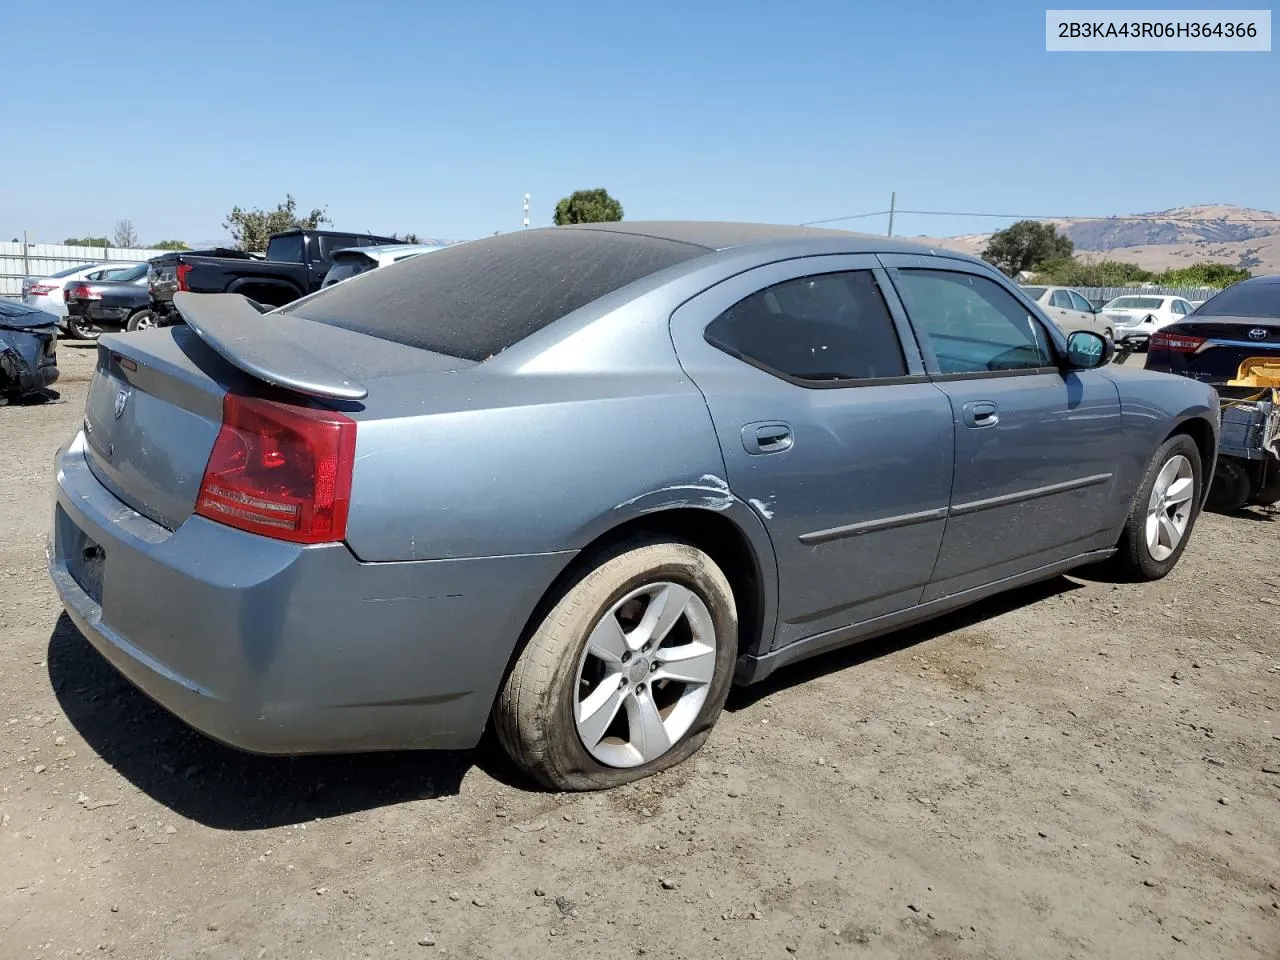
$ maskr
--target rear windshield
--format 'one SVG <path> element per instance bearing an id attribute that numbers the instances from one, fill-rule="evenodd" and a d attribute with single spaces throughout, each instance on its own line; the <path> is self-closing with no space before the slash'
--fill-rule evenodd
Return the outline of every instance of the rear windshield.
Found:
<path id="1" fill-rule="evenodd" d="M 443 354 L 479 362 L 507 348 L 580 307 L 662 269 L 709 252 L 706 247 L 638 235 L 586 230 L 552 228 L 504 235 L 458 244 L 372 271 L 283 308 L 281 312 Z"/>
<path id="2" fill-rule="evenodd" d="M 111 271 L 106 278 L 113 281 L 131 281 L 139 279 L 147 275 L 148 271 L 148 264 L 144 263 L 136 266 L 121 270 Z"/>
<path id="3" fill-rule="evenodd" d="M 1223 290 L 1201 305 L 1194 313 L 1194 318 L 1232 316 L 1275 319 L 1280 318 L 1280 283 L 1273 282 L 1261 283 L 1242 282 Z"/>
<path id="4" fill-rule="evenodd" d="M 1130 297 L 1117 298 L 1106 305 L 1106 309 L 1125 309 L 1158 310 L 1163 306 L 1163 299 L 1156 297 Z"/>

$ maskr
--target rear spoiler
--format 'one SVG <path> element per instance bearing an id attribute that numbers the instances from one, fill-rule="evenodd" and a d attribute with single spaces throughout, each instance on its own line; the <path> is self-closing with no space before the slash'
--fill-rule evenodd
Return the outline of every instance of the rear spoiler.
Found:
<path id="1" fill-rule="evenodd" d="M 368 389 L 311 351 L 308 332 L 312 322 L 277 312 L 267 317 L 241 294 L 201 294 L 182 291 L 173 294 L 173 305 L 186 323 L 209 347 L 239 369 L 265 382 L 313 397 L 340 400 L 360 400 L 368 396 Z"/>

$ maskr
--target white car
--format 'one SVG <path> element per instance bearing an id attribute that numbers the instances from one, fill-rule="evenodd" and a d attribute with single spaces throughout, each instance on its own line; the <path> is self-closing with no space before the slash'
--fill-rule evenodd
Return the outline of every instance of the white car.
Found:
<path id="1" fill-rule="evenodd" d="M 332 252 L 332 264 L 322 283 L 322 289 L 376 268 L 438 250 L 443 248 L 439 245 L 419 244 L 396 244 L 347 248 Z"/>
<path id="2" fill-rule="evenodd" d="M 1022 286 L 1023 292 L 1038 304 L 1047 316 L 1066 334 L 1081 330 L 1092 332 L 1115 339 L 1115 331 L 1111 323 L 1103 319 L 1085 297 L 1074 289 L 1060 286 Z"/>
<path id="3" fill-rule="evenodd" d="M 41 278 L 23 280 L 23 300 L 27 305 L 64 319 L 67 314 L 63 288 L 72 281 L 92 281 L 112 279 L 109 275 L 138 265 L 137 261 L 113 261 L 78 265 Z"/>
<path id="4" fill-rule="evenodd" d="M 1117 341 L 1132 341 L 1141 345 L 1148 341 L 1152 333 L 1167 325 L 1180 321 L 1193 312 L 1194 308 L 1190 302 L 1180 297 L 1159 295 L 1125 295 L 1110 300 L 1102 309 L 1101 313 L 1115 328 Z"/>

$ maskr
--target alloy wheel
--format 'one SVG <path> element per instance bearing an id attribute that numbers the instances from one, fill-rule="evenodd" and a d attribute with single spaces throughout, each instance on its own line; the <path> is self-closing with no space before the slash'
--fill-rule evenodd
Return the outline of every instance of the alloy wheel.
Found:
<path id="1" fill-rule="evenodd" d="M 603 615 L 591 631 L 579 660 L 575 689 L 574 717 L 577 733 L 584 747 L 599 762 L 612 767 L 633 767 L 658 759 L 687 734 L 705 703 L 716 668 L 717 640 L 713 618 L 703 600 L 686 586 L 666 581 L 647 584 L 629 592 Z"/>
<path id="2" fill-rule="evenodd" d="M 1179 454 L 1167 460 L 1158 473 L 1149 499 L 1145 527 L 1145 540 L 1148 551 L 1153 560 L 1161 563 L 1175 552 L 1186 533 L 1192 513 L 1195 483 L 1192 465 L 1186 456 Z"/>

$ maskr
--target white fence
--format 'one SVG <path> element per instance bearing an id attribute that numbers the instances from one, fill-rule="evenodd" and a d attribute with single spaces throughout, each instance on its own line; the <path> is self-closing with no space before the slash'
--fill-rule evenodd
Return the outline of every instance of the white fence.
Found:
<path id="1" fill-rule="evenodd" d="M 124 262 L 140 262 L 165 253 L 161 250 L 88 247 L 12 242 L 0 242 L 0 297 L 19 298 L 23 294 L 22 282 L 25 277 L 40 278 L 82 264 Z"/>

